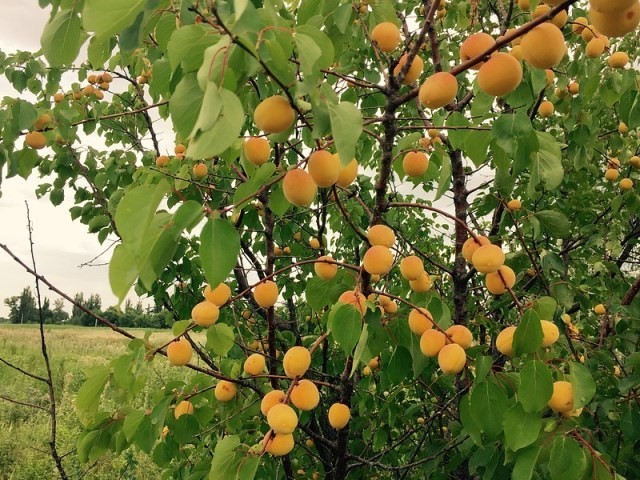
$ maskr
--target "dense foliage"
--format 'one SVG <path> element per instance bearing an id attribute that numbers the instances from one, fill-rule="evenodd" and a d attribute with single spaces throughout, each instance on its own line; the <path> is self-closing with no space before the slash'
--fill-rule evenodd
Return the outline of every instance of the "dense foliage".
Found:
<path id="1" fill-rule="evenodd" d="M 56 204 L 73 194 L 71 214 L 100 239 L 119 238 L 110 263 L 110 284 L 121 302 L 131 289 L 152 299 L 172 317 L 175 340 L 163 345 L 132 338 L 128 353 L 90 371 L 75 403 L 85 429 L 76 446 L 82 462 L 134 447 L 150 454 L 168 478 L 515 478 L 636 478 L 640 476 L 639 425 L 640 212 L 640 105 L 638 63 L 640 4 L 635 0 L 516 1 L 263 0 L 40 0 L 54 9 L 42 36 L 42 54 L 2 53 L 0 67 L 20 95 L 2 99 L 0 161 L 8 176 L 41 176 L 38 192 Z M 142 409 L 134 401 L 165 355 L 176 368 L 196 371 L 188 381 L 178 375 L 153 394 L 153 408 Z M 206 342 L 197 342 L 191 333 L 206 330 Z"/>

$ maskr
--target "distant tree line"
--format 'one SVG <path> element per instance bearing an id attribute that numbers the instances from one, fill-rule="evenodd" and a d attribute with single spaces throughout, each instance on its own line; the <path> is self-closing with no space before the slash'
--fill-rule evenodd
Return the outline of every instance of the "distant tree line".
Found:
<path id="1" fill-rule="evenodd" d="M 125 327 L 150 328 L 168 328 L 166 314 L 156 307 L 144 308 L 139 300 L 135 305 L 131 300 L 126 300 L 121 309 L 110 307 L 102 310 L 102 300 L 99 294 L 92 294 L 85 298 L 84 293 L 76 293 L 74 297 L 75 302 L 84 306 L 90 311 L 107 319 L 118 326 Z M 0 322 L 17 324 L 40 323 L 40 314 L 38 310 L 37 300 L 30 287 L 25 287 L 19 295 L 3 299 L 5 304 L 10 308 L 8 318 L 0 318 Z M 60 299 L 53 300 L 53 306 L 48 298 L 44 298 L 42 302 L 42 314 L 45 324 L 62 324 L 86 326 L 97 326 L 101 325 L 95 318 L 74 305 L 71 314 L 64 310 L 64 301 Z"/>

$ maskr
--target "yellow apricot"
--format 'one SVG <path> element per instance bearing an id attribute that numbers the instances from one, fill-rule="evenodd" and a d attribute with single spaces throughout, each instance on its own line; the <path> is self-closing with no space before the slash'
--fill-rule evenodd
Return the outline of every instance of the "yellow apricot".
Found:
<path id="1" fill-rule="evenodd" d="M 524 58 L 522 53 L 522 49 L 520 45 L 516 45 L 507 53 L 514 58 L 519 62 L 523 61 Z"/>
<path id="2" fill-rule="evenodd" d="M 572 95 L 577 95 L 579 92 L 579 83 L 575 82 L 571 82 L 568 86 L 568 92 Z"/>
<path id="3" fill-rule="evenodd" d="M 635 156 L 635 155 L 631 157 L 629 161 L 629 164 L 635 168 L 640 169 L 640 156 Z"/>
<path id="4" fill-rule="evenodd" d="M 466 240 L 462 247 L 461 253 L 467 262 L 471 262 L 474 253 L 482 246 L 491 244 L 490 240 L 486 237 L 477 235 L 475 238 L 471 237 Z"/>
<path id="5" fill-rule="evenodd" d="M 418 279 L 422 274 L 425 271 L 423 261 L 418 257 L 414 255 L 410 255 L 402 259 L 400 263 L 400 270 L 401 274 L 405 279 L 410 281 Z"/>
<path id="6" fill-rule="evenodd" d="M 583 41 L 588 42 L 592 39 L 596 37 L 598 32 L 597 31 L 596 27 L 590 24 L 588 25 L 582 30 L 581 37 Z"/>
<path id="7" fill-rule="evenodd" d="M 61 92 L 56 92 L 58 93 L 55 93 L 53 98 L 55 103 L 60 103 L 64 100 L 65 96 L 65 94 Z"/>
<path id="8" fill-rule="evenodd" d="M 304 379 L 298 382 L 291 392 L 290 399 L 294 406 L 300 410 L 309 411 L 315 408 L 319 403 L 320 398 L 318 389 L 312 381 Z"/>
<path id="9" fill-rule="evenodd" d="M 542 68 L 547 69 L 559 64 L 566 53 L 567 49 L 562 32 L 558 27 L 550 23 L 544 23 L 537 26 L 523 37 L 521 44 L 524 57 L 528 64 L 536 68 Z"/>
<path id="10" fill-rule="evenodd" d="M 553 383 L 553 392 L 551 397 L 548 402 L 548 406 L 555 412 L 560 413 L 572 411 L 574 403 L 573 396 L 573 391 L 571 383 L 566 381 L 557 381 Z"/>
<path id="11" fill-rule="evenodd" d="M 220 380 L 216 386 L 214 390 L 214 394 L 216 399 L 221 402 L 227 402 L 232 400 L 235 396 L 237 392 L 236 384 L 226 380 Z"/>
<path id="12" fill-rule="evenodd" d="M 516 330 L 516 326 L 508 326 L 501 331 L 498 335 L 496 339 L 496 349 L 501 353 L 506 356 L 510 357 L 514 355 L 513 344 L 513 338 Z"/>
<path id="13" fill-rule="evenodd" d="M 428 357 L 436 357 L 439 353 L 442 348 L 446 345 L 447 340 L 445 334 L 438 330 L 434 329 L 428 329 L 421 335 L 420 342 L 420 348 L 423 354 Z"/>
<path id="14" fill-rule="evenodd" d="M 624 10 L 625 10 L 637 3 L 637 0 L 590 0 L 591 7 L 601 12 L 606 13 L 618 15 Z"/>
<path id="15" fill-rule="evenodd" d="M 610 168 L 606 170 L 605 175 L 605 179 L 609 181 L 615 181 L 619 177 L 619 173 L 618 169 L 614 168 Z"/>
<path id="16" fill-rule="evenodd" d="M 520 209 L 522 205 L 520 200 L 518 199 L 513 199 L 508 202 L 507 203 L 507 208 L 512 211 L 515 211 L 520 210 Z"/>
<path id="17" fill-rule="evenodd" d="M 581 34 L 585 28 L 586 27 L 588 26 L 588 20 L 584 17 L 578 17 L 572 21 L 572 27 L 571 25 L 572 33 L 577 34 Z"/>
<path id="18" fill-rule="evenodd" d="M 354 157 L 345 167 L 341 168 L 336 184 L 343 188 L 347 188 L 354 181 L 357 176 L 358 168 L 358 162 Z"/>
<path id="19" fill-rule="evenodd" d="M 431 313 L 425 308 L 418 309 L 412 309 L 408 317 L 408 324 L 410 329 L 415 335 L 422 336 L 425 332 L 433 327 L 433 317 Z"/>
<path id="20" fill-rule="evenodd" d="M 211 289 L 210 285 L 206 286 L 203 293 L 207 301 L 211 302 L 219 307 L 225 304 L 229 299 L 231 295 L 231 290 L 229 286 L 224 283 L 220 283 L 215 289 Z"/>
<path id="21" fill-rule="evenodd" d="M 384 312 L 388 314 L 392 314 L 396 313 L 398 309 L 398 305 L 397 303 L 393 301 L 389 301 L 389 302 L 383 305 Z"/>
<path id="22" fill-rule="evenodd" d="M 444 374 L 458 374 L 464 367 L 466 363 L 466 355 L 464 349 L 456 343 L 452 343 L 444 346 L 438 353 L 438 363 L 440 368 Z"/>
<path id="23" fill-rule="evenodd" d="M 380 245 L 374 245 L 367 250 L 363 258 L 364 269 L 371 274 L 383 275 L 389 272 L 393 264 L 393 255 L 388 247 Z"/>
<path id="24" fill-rule="evenodd" d="M 196 325 L 207 327 L 213 325 L 218 320 L 219 316 L 219 309 L 217 305 L 208 301 L 204 301 L 199 303 L 194 306 L 191 312 L 192 319 Z"/>
<path id="25" fill-rule="evenodd" d="M 375 370 L 380 368 L 380 358 L 378 357 L 374 357 L 369 361 L 367 365 L 371 368 Z"/>
<path id="26" fill-rule="evenodd" d="M 156 157 L 156 161 L 155 163 L 158 168 L 164 168 L 168 164 L 170 160 L 168 156 L 164 155 L 163 155 Z"/>
<path id="27" fill-rule="evenodd" d="M 432 283 L 430 275 L 426 271 L 421 274 L 417 280 L 413 280 L 409 282 L 411 289 L 415 292 L 422 293 L 427 291 L 431 289 Z"/>
<path id="28" fill-rule="evenodd" d="M 248 161 L 257 166 L 262 165 L 268 161 L 271 155 L 271 147 L 268 139 L 263 137 L 250 137 L 244 142 L 243 147 L 244 155 Z"/>
<path id="29" fill-rule="evenodd" d="M 367 232 L 367 238 L 369 242 L 372 246 L 380 245 L 385 247 L 390 248 L 394 245 L 396 239 L 394 231 L 389 227 L 385 225 L 379 224 L 370 227 Z"/>
<path id="30" fill-rule="evenodd" d="M 350 290 L 345 292 L 339 297 L 339 301 L 346 304 L 351 305 L 358 310 L 363 317 L 367 309 L 366 304 L 366 300 L 364 296 L 359 292 Z"/>
<path id="31" fill-rule="evenodd" d="M 337 274 L 338 266 L 334 263 L 317 262 L 313 264 L 316 275 L 325 280 L 331 280 Z M 322 260 L 333 261 L 332 257 L 328 256 L 322 256 L 317 259 Z"/>
<path id="32" fill-rule="evenodd" d="M 188 364 L 192 357 L 193 351 L 191 344 L 185 338 L 181 337 L 180 339 L 171 343 L 167 347 L 167 357 L 170 363 L 175 366 L 182 366 Z"/>
<path id="33" fill-rule="evenodd" d="M 194 408 L 191 402 L 185 400 L 177 404 L 174 410 L 174 417 L 177 419 L 181 417 L 183 415 L 188 414 L 190 415 L 194 413 Z"/>
<path id="34" fill-rule="evenodd" d="M 370 376 L 372 373 L 371 367 L 365 366 L 362 371 L 364 376 Z"/>
<path id="35" fill-rule="evenodd" d="M 341 168 L 341 165 L 338 157 L 324 150 L 318 150 L 311 154 L 308 161 L 308 171 L 316 185 L 323 188 L 332 186 L 337 182 Z"/>
<path id="36" fill-rule="evenodd" d="M 412 177 L 421 177 L 426 171 L 428 169 L 429 161 L 428 157 L 422 152 L 415 151 L 411 151 L 406 154 L 403 159 L 402 165 L 405 175 Z"/>
<path id="37" fill-rule="evenodd" d="M 320 249 L 320 243 L 318 239 L 314 237 L 311 237 L 309 240 L 309 244 L 310 248 L 315 249 L 315 250 Z"/>
<path id="38" fill-rule="evenodd" d="M 288 405 L 280 403 L 270 408 L 267 414 L 267 421 L 272 430 L 277 434 L 292 434 L 298 424 L 298 417 L 294 410 Z"/>
<path id="39" fill-rule="evenodd" d="M 550 101 L 547 100 L 542 102 L 541 103 L 538 109 L 538 113 L 541 117 L 546 118 L 552 116 L 555 110 L 554 104 Z"/>
<path id="40" fill-rule="evenodd" d="M 274 390 L 265 394 L 261 401 L 261 413 L 266 416 L 271 408 L 276 405 L 282 403 L 286 395 L 284 391 L 278 390 Z"/>
<path id="41" fill-rule="evenodd" d="M 291 378 L 304 375 L 308 369 L 311 363 L 311 355 L 308 349 L 302 346 L 294 346 L 285 353 L 283 360 L 283 367 L 286 375 Z"/>
<path id="42" fill-rule="evenodd" d="M 328 413 L 328 417 L 329 423 L 334 429 L 339 430 L 343 429 L 348 423 L 350 419 L 350 410 L 348 406 L 344 404 L 340 403 L 334 403 L 330 408 Z"/>
<path id="43" fill-rule="evenodd" d="M 424 64 L 422 58 L 416 55 L 413 60 L 410 66 L 403 79 L 402 83 L 406 85 L 411 84 L 417 80 L 423 72 Z M 407 61 L 407 55 L 406 53 L 401 56 L 398 63 L 394 69 L 394 75 L 398 76 L 404 67 Z"/>
<path id="44" fill-rule="evenodd" d="M 636 1 L 622 12 L 608 13 L 598 10 L 593 7 L 589 10 L 589 18 L 598 31 L 609 37 L 621 37 L 635 30 L 640 23 L 640 2 Z"/>
<path id="45" fill-rule="evenodd" d="M 288 171 L 284 178 L 282 185 L 284 195 L 291 204 L 301 207 L 307 207 L 313 203 L 317 193 L 317 186 L 310 174 L 304 170 L 298 168 Z"/>
<path id="46" fill-rule="evenodd" d="M 604 53 L 605 47 L 605 41 L 601 38 L 592 38 L 587 44 L 585 51 L 587 57 L 592 58 L 597 58 Z"/>
<path id="47" fill-rule="evenodd" d="M 206 177 L 208 174 L 208 169 L 205 163 L 197 163 L 197 164 L 193 166 L 192 173 L 193 171 L 193 176 L 198 179 L 202 179 Z"/>
<path id="48" fill-rule="evenodd" d="M 486 275 L 485 282 L 486 287 L 489 292 L 494 295 L 501 295 L 505 293 L 515 285 L 516 277 L 515 272 L 509 267 L 505 265 L 501 265 L 497 271 Z"/>
<path id="49" fill-rule="evenodd" d="M 38 131 L 31 131 L 25 135 L 25 144 L 33 149 L 41 149 L 45 147 L 47 143 L 47 139 L 43 133 Z"/>
<path id="50" fill-rule="evenodd" d="M 424 106 L 430 109 L 437 109 L 446 106 L 454 101 L 458 90 L 458 82 L 455 76 L 447 72 L 437 72 L 426 79 L 419 89 L 419 100 Z"/>
<path id="51" fill-rule="evenodd" d="M 258 375 L 264 372 L 266 361 L 265 363 L 265 358 L 262 354 L 254 353 L 247 358 L 244 363 L 243 367 L 243 371 L 249 375 Z"/>
<path id="52" fill-rule="evenodd" d="M 558 327 L 553 323 L 549 321 L 545 320 L 541 320 L 541 325 L 544 337 L 543 338 L 542 347 L 548 347 L 554 344 L 559 338 L 560 333 Z"/>
<path id="53" fill-rule="evenodd" d="M 618 51 L 610 55 L 608 59 L 608 65 L 612 68 L 624 68 L 628 64 L 630 60 L 629 56 L 626 52 Z"/>
<path id="54" fill-rule="evenodd" d="M 468 328 L 463 325 L 451 325 L 445 332 L 448 338 L 456 344 L 460 345 L 464 350 L 470 348 L 473 342 L 473 336 L 471 332 Z"/>
<path id="55" fill-rule="evenodd" d="M 545 72 L 547 79 L 547 86 L 551 86 L 553 84 L 555 77 L 555 73 L 550 69 L 546 69 Z"/>
<path id="56" fill-rule="evenodd" d="M 490 95 L 497 96 L 504 96 L 513 91 L 519 86 L 522 81 L 523 76 L 522 67 L 517 59 L 510 55 L 505 53 L 497 52 L 488 61 L 483 64 L 479 71 L 477 76 L 478 84 L 481 90 Z"/>
<path id="57" fill-rule="evenodd" d="M 44 113 L 37 118 L 34 124 L 34 129 L 37 130 L 42 130 L 51 123 L 52 123 L 52 119 L 50 115 L 48 113 Z"/>
<path id="58" fill-rule="evenodd" d="M 286 455 L 290 453 L 293 449 L 295 445 L 294 439 L 292 434 L 285 435 L 283 434 L 272 434 L 270 437 L 268 443 L 266 436 L 263 440 L 263 446 L 265 447 L 265 451 L 271 455 L 277 457 Z"/>
<path id="59" fill-rule="evenodd" d="M 618 131 L 620 134 L 624 134 L 628 133 L 629 129 L 627 125 L 623 122 L 620 122 L 618 127 Z"/>
<path id="60" fill-rule="evenodd" d="M 476 250 L 472 257 L 472 263 L 478 272 L 483 273 L 492 273 L 498 271 L 499 267 L 503 265 L 505 260 L 505 255 L 501 248 L 495 245 L 484 245 Z"/>
<path id="61" fill-rule="evenodd" d="M 263 308 L 268 308 L 274 306 L 277 301 L 279 293 L 278 288 L 274 281 L 267 280 L 255 286 L 253 294 L 256 303 Z"/>
<path id="62" fill-rule="evenodd" d="M 256 108 L 254 112 L 254 122 L 257 128 L 267 133 L 282 133 L 291 127 L 295 119 L 296 113 L 291 106 L 287 98 L 279 95 L 274 95 L 263 100 Z"/>
<path id="63" fill-rule="evenodd" d="M 479 32 L 471 35 L 462 42 L 460 49 L 460 57 L 463 62 L 479 56 L 489 49 L 495 46 L 496 40 L 490 35 L 483 32 Z M 483 65 L 483 61 L 470 68 L 477 70 Z"/>
<path id="64" fill-rule="evenodd" d="M 594 313 L 597 315 L 604 315 L 606 312 L 606 308 L 603 304 L 599 304 L 594 307 Z"/>
<path id="65" fill-rule="evenodd" d="M 371 41 L 382 51 L 388 53 L 394 51 L 399 45 L 401 41 L 400 31 L 394 23 L 388 22 L 382 22 L 374 27 L 371 32 Z"/>
<path id="66" fill-rule="evenodd" d="M 517 5 L 518 3 L 518 7 L 524 11 L 529 11 L 530 9 L 530 0 L 518 0 Z"/>
<path id="67" fill-rule="evenodd" d="M 184 155 L 186 151 L 186 147 L 182 144 L 176 144 L 174 148 L 174 153 L 177 155 Z"/>

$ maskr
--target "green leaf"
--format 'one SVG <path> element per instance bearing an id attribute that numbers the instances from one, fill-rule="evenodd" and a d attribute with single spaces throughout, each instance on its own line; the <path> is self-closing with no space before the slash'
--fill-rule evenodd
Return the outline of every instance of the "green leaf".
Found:
<path id="1" fill-rule="evenodd" d="M 532 162 L 530 182 L 528 188 L 528 193 L 531 198 L 535 198 L 535 187 L 542 182 L 544 183 L 546 188 L 550 190 L 557 188 L 562 182 L 564 175 L 564 170 L 562 164 L 562 156 L 560 147 L 557 141 L 551 134 L 544 132 L 536 132 L 539 144 L 539 150 L 532 154 Z"/>
<path id="2" fill-rule="evenodd" d="M 497 144 L 501 148 L 510 155 L 514 155 L 520 141 L 529 137 L 534 131 L 531 121 L 527 115 L 521 112 L 513 114 L 506 114 L 500 115 L 493 125 L 491 133 Z"/>
<path id="3" fill-rule="evenodd" d="M 513 345 L 515 355 L 521 355 L 525 353 L 535 353 L 541 345 L 544 337 L 540 320 L 538 313 L 531 309 L 529 309 L 523 314 L 520 322 L 514 334 Z"/>
<path id="4" fill-rule="evenodd" d="M 334 304 L 340 295 L 344 290 L 343 284 L 338 281 L 339 279 L 337 274 L 332 280 L 323 280 L 322 278 L 314 276 L 308 280 L 305 289 L 305 296 L 307 304 L 315 311 L 319 311 L 326 306 Z"/>
<path id="5" fill-rule="evenodd" d="M 471 394 L 470 405 L 470 412 L 475 422 L 488 437 L 492 439 L 496 437 L 503 429 L 502 418 L 503 420 L 503 414 L 507 409 L 509 405 L 508 399 L 506 393 L 498 386 L 491 382 L 484 382 L 475 386 Z"/>
<path id="6" fill-rule="evenodd" d="M 448 190 L 450 186 L 451 182 L 451 161 L 449 156 L 445 154 L 442 159 L 442 165 L 438 182 L 438 186 L 437 191 L 435 195 L 435 200 L 440 199 Z"/>
<path id="7" fill-rule="evenodd" d="M 78 416 L 85 426 L 92 422 L 99 406 L 100 397 L 109 377 L 110 371 L 106 366 L 98 366 L 91 369 L 86 380 L 78 392 L 76 399 L 76 408 Z"/>
<path id="8" fill-rule="evenodd" d="M 527 413 L 520 404 L 516 404 L 504 413 L 503 424 L 505 436 L 506 444 L 511 450 L 516 451 L 532 444 L 537 440 L 542 424 L 542 419 L 540 413 L 536 412 Z"/>
<path id="9" fill-rule="evenodd" d="M 464 429 L 478 446 L 482 445 L 481 426 L 475 419 L 472 413 L 471 406 L 471 394 L 467 393 L 461 398 L 459 406 L 460 419 Z"/>
<path id="10" fill-rule="evenodd" d="M 552 238 L 567 238 L 570 234 L 570 223 L 567 217 L 562 213 L 551 210 L 543 210 L 535 213 L 535 217 L 539 220 L 542 227 Z"/>
<path id="11" fill-rule="evenodd" d="M 512 475 L 511 480 L 532 480 L 542 447 L 537 445 L 533 445 L 518 452 L 515 462 L 514 469 Z"/>
<path id="12" fill-rule="evenodd" d="M 301 70 L 304 75 L 305 80 L 312 79 L 319 76 L 319 69 L 316 69 L 316 64 L 322 53 L 320 48 L 310 36 L 298 33 L 297 33 L 294 36 L 294 40 L 299 54 Z"/>
<path id="13" fill-rule="evenodd" d="M 121 244 L 116 247 L 109 263 L 109 280 L 112 291 L 121 304 L 138 276 L 138 269 L 134 257 L 126 246 Z"/>
<path id="14" fill-rule="evenodd" d="M 518 399 L 526 412 L 539 412 L 546 406 L 553 392 L 553 381 L 552 374 L 544 363 L 537 360 L 532 360 L 525 363 L 520 372 L 520 381 L 517 392 Z"/>
<path id="15" fill-rule="evenodd" d="M 142 421 L 143 421 L 145 417 L 145 413 L 138 410 L 134 410 L 127 414 L 123 423 L 123 431 L 127 439 L 127 441 L 132 442 Z"/>
<path id="16" fill-rule="evenodd" d="M 342 165 L 345 166 L 355 157 L 356 147 L 361 134 L 363 130 L 363 121 L 361 112 L 353 103 L 347 102 L 336 104 L 327 103 L 330 117 L 331 130 Z"/>
<path id="17" fill-rule="evenodd" d="M 207 341 L 206 346 L 216 354 L 223 357 L 226 356 L 233 346 L 235 337 L 233 328 L 228 325 L 221 323 L 213 325 L 207 329 Z"/>
<path id="18" fill-rule="evenodd" d="M 59 10 L 47 24 L 44 29 L 40 41 L 43 53 L 51 67 L 57 67 L 71 64 L 77 57 L 79 53 L 83 38 L 80 18 L 74 10 L 70 9 Z"/>
<path id="19" fill-rule="evenodd" d="M 588 368 L 581 364 L 576 362 L 570 362 L 570 374 L 569 379 L 572 385 L 574 401 L 574 409 L 578 409 L 588 404 L 593 398 L 596 392 L 596 386 L 590 371 Z"/>
<path id="20" fill-rule="evenodd" d="M 224 438 L 218 442 L 213 453 L 213 460 L 211 464 L 211 469 L 209 475 L 209 480 L 218 480 L 235 479 L 237 470 L 236 463 L 236 451 L 240 445 L 240 437 L 236 435 L 231 435 Z"/>
<path id="21" fill-rule="evenodd" d="M 586 469 L 586 459 L 583 451 L 579 444 L 571 436 L 565 435 L 559 435 L 555 437 L 551 447 L 550 459 L 548 465 L 552 480 L 556 480 L 575 479 L 582 478 L 582 475 Z"/>
<path id="22" fill-rule="evenodd" d="M 213 289 L 220 283 L 224 281 L 235 267 L 240 249 L 240 236 L 232 224 L 228 220 L 220 219 L 209 219 L 202 230 L 200 237 L 201 241 L 199 253 L 206 280 Z"/>
<path id="23" fill-rule="evenodd" d="M 191 323 L 191 320 L 179 320 L 181 321 L 176 321 L 172 326 L 172 334 L 176 337 L 184 333 Z"/>
<path id="24" fill-rule="evenodd" d="M 169 59 L 172 73 L 182 64 L 184 73 L 188 73 L 199 69 L 203 63 L 203 58 L 205 50 L 219 41 L 220 37 L 212 32 L 211 28 L 205 26 L 201 24 L 192 24 L 176 29 L 172 34 L 167 45 L 167 52 Z"/>
<path id="25" fill-rule="evenodd" d="M 182 77 L 169 101 L 169 108 L 173 125 L 179 136 L 186 138 L 190 135 L 198 118 L 204 95 L 203 91 L 199 87 L 195 73 L 191 73 Z"/>
<path id="26" fill-rule="evenodd" d="M 193 158 L 210 158 L 224 152 L 237 140 L 244 122 L 244 111 L 238 97 L 228 89 L 220 89 L 213 83 L 209 81 L 203 100 L 199 116 L 194 127 L 186 156 Z M 222 108 L 219 115 L 210 115 L 210 111 L 216 109 L 221 104 Z"/>
<path id="27" fill-rule="evenodd" d="M 555 315 L 557 307 L 557 303 L 555 299 L 547 296 L 543 296 L 536 299 L 533 303 L 532 309 L 538 313 L 540 319 L 547 320 L 551 321 Z"/>
<path id="28" fill-rule="evenodd" d="M 352 369 L 350 375 L 352 377 L 358 367 L 360 361 L 367 345 L 368 337 L 368 325 L 364 323 L 364 325 L 354 352 Z"/>
<path id="29" fill-rule="evenodd" d="M 96 36 L 101 37 L 108 37 L 119 33 L 135 21 L 139 13 L 143 11 L 146 0 L 112 0 L 108 1 L 100 0 L 85 0 L 82 18 L 84 29 L 90 32 L 95 32 Z"/>
<path id="30" fill-rule="evenodd" d="M 475 359 L 476 373 L 475 382 L 479 383 L 485 380 L 488 374 L 491 370 L 493 365 L 493 359 L 489 356 L 480 355 Z"/>
<path id="31" fill-rule="evenodd" d="M 93 68 L 99 68 L 105 64 L 109 58 L 112 48 L 112 43 L 111 39 L 104 39 L 102 40 L 94 36 L 89 42 L 87 53 L 88 59 Z"/>
<path id="32" fill-rule="evenodd" d="M 339 303 L 332 310 L 329 318 L 329 322 L 332 336 L 342 349 L 347 355 L 351 354 L 359 339 L 362 331 L 362 319 L 358 310 L 351 305 Z"/>

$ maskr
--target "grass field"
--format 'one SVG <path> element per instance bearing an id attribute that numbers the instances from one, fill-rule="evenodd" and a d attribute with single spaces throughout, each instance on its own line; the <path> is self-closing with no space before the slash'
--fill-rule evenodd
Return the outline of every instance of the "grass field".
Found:
<path id="1" fill-rule="evenodd" d="M 58 452 L 65 456 L 64 465 L 71 479 L 77 479 L 90 469 L 84 478 L 101 480 L 128 479 L 144 480 L 160 478 L 158 469 L 147 456 L 130 449 L 117 457 L 107 455 L 100 458 L 95 465 L 80 465 L 74 453 L 76 439 L 82 428 L 75 411 L 75 396 L 85 379 L 85 373 L 89 367 L 107 363 L 126 351 L 127 339 L 105 328 L 54 326 L 47 326 L 45 334 L 52 366 L 58 409 Z M 49 453 L 48 444 L 50 423 L 48 414 L 40 410 L 0 400 L 0 480 L 46 480 L 58 477 Z M 0 357 L 32 373 L 44 376 L 45 370 L 41 352 L 38 325 L 16 326 L 0 324 Z M 0 363 L 0 395 L 16 400 L 39 405 L 48 408 L 48 395 L 44 385 Z M 167 377 L 169 367 L 163 362 L 157 362 L 159 374 L 152 385 L 145 385 L 149 392 L 161 387 L 162 379 Z M 169 340 L 172 334 L 168 331 L 152 332 L 150 340 L 154 344 L 159 345 Z M 135 336 L 144 336 L 145 330 L 130 329 Z"/>

